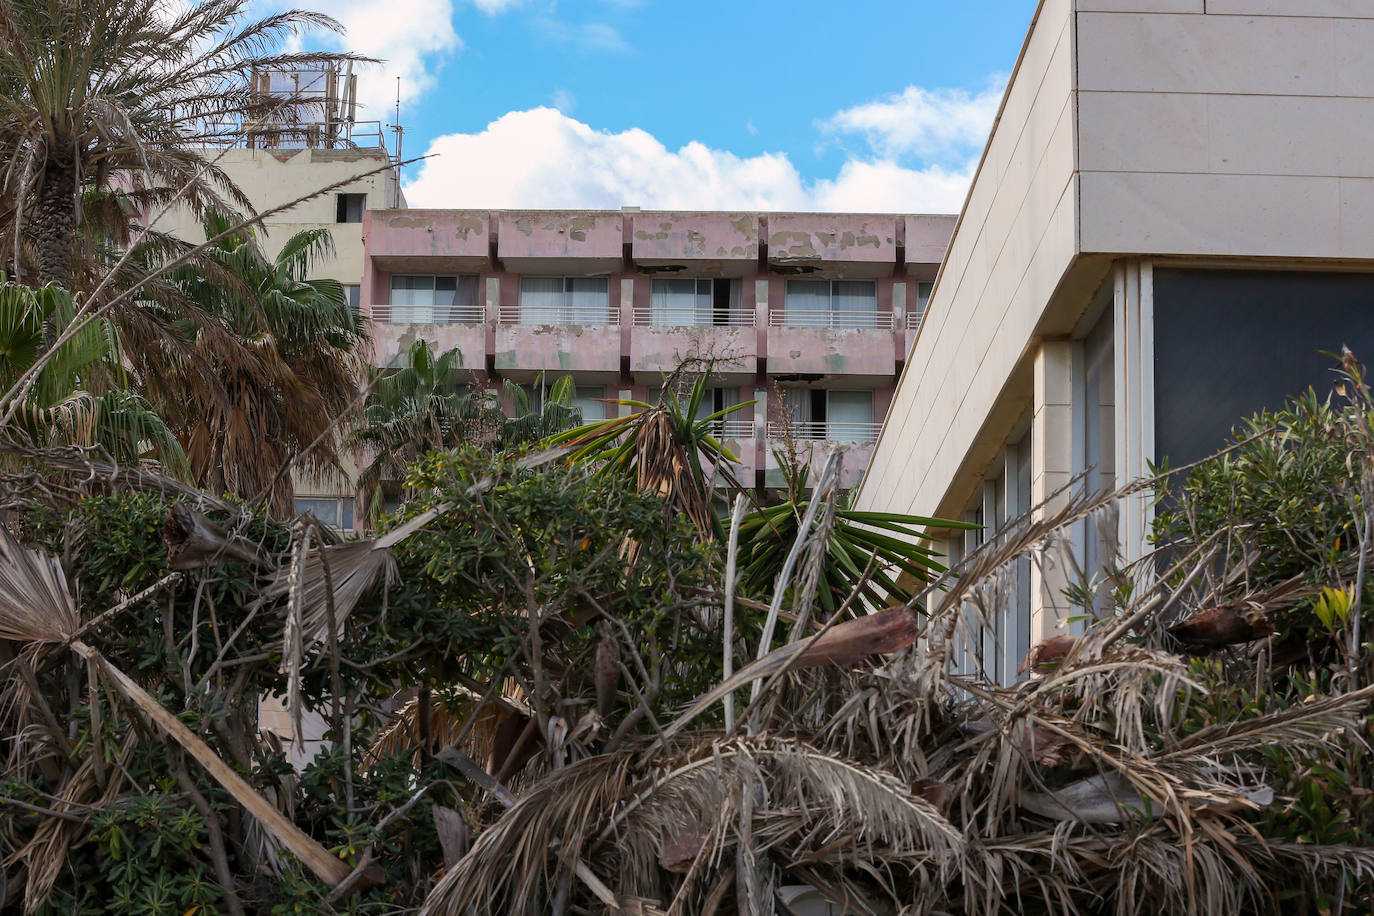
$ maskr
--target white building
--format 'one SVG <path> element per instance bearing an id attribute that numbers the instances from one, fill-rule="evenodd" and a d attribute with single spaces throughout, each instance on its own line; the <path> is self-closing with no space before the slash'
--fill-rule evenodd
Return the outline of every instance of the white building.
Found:
<path id="1" fill-rule="evenodd" d="M 858 498 L 858 507 L 978 520 L 990 528 L 1037 503 L 1083 472 L 1092 487 L 1142 476 L 1149 462 L 1185 463 L 1221 446 L 1233 422 L 1308 387 L 1329 385 L 1330 352 L 1347 343 L 1358 354 L 1374 354 L 1374 60 L 1374 4 L 1357 0 L 1042 0 L 1031 25 Z M 1031 569 L 987 674 L 1007 681 L 1026 645 L 1056 631 L 1066 610 L 1062 576 Z M 1118 534 L 1127 559 L 1142 555 L 1149 508 L 1143 499 L 1124 508 Z M 944 542 L 955 557 L 979 540 L 972 534 Z M 1096 538 L 1084 535 L 1078 547 L 1089 566 Z"/>

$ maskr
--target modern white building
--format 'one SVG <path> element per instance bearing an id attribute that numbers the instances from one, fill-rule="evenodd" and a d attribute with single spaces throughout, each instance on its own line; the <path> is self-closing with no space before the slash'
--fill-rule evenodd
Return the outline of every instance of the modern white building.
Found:
<path id="1" fill-rule="evenodd" d="M 1151 462 L 1186 463 L 1221 446 L 1236 420 L 1310 386 L 1329 386 L 1332 351 L 1347 343 L 1358 354 L 1374 354 L 1374 59 L 1374 4 L 1357 0 L 1042 0 L 1027 35 L 858 497 L 858 507 L 975 520 L 993 529 L 1085 473 L 1090 488 L 1140 477 Z M 1010 681 L 1027 645 L 1058 631 L 1066 611 L 1063 571 L 1026 568 L 1014 609 L 980 662 L 991 677 Z M 1116 535 L 1127 559 L 1142 556 L 1149 509 L 1144 497 L 1124 507 Z M 1103 533 L 1082 532 L 1078 560 L 1091 568 Z M 977 533 L 946 538 L 944 545 L 955 558 L 980 541 Z"/>

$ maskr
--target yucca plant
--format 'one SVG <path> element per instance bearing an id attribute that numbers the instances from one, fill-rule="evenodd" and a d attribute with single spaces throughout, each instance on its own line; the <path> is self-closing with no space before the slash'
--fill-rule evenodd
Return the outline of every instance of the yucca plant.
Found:
<path id="1" fill-rule="evenodd" d="M 749 400 L 698 419 L 709 371 L 694 379 L 685 401 L 678 396 L 676 384 L 665 384 L 657 405 L 630 399 L 608 399 L 608 403 L 635 408 L 635 412 L 595 423 L 548 438 L 548 444 L 568 447 L 570 461 L 600 465 L 598 472 L 622 476 L 643 491 L 659 494 L 672 509 L 684 515 L 704 538 L 724 539 L 723 526 L 711 508 L 711 482 L 715 477 L 735 491 L 743 488 L 730 469 L 739 460 L 724 447 L 717 435 L 720 420 L 755 403 Z"/>

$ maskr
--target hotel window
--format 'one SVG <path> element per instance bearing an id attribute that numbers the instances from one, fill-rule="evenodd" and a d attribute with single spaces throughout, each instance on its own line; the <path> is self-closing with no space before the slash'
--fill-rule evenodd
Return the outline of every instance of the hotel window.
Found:
<path id="1" fill-rule="evenodd" d="M 605 386 L 575 386 L 572 402 L 572 406 L 580 411 L 583 424 L 595 423 L 608 418 L 607 410 L 616 407 L 603 401 L 606 396 Z"/>
<path id="2" fill-rule="evenodd" d="M 360 286 L 356 284 L 343 284 L 343 291 L 346 299 L 351 309 L 355 312 L 359 311 L 360 307 Z"/>
<path id="3" fill-rule="evenodd" d="M 878 424 L 874 420 L 874 399 L 872 391 L 854 390 L 783 388 L 783 408 L 787 415 L 793 437 L 799 439 L 820 439 L 843 442 L 857 442 L 872 441 L 876 438 Z"/>
<path id="4" fill-rule="evenodd" d="M 386 321 L 398 323 L 431 323 L 480 322 L 481 316 L 478 300 L 478 277 L 474 275 L 461 276 L 409 275 L 394 274 L 391 278 L 391 302 L 388 309 L 374 309 L 374 315 L 382 315 Z"/>
<path id="5" fill-rule="evenodd" d="M 700 279 L 673 278 L 652 280 L 649 323 L 654 326 L 674 326 L 678 327 L 744 324 L 753 324 L 752 319 L 746 321 L 740 313 L 742 306 L 742 282 L 737 279 Z"/>
<path id="6" fill-rule="evenodd" d="M 922 282 L 917 284 L 917 300 L 914 313 L 910 317 L 908 323 L 909 330 L 917 330 L 923 322 L 933 290 L 934 283 Z"/>
<path id="7" fill-rule="evenodd" d="M 873 328 L 878 326 L 876 281 L 832 280 L 788 280 L 786 288 L 785 321 L 787 326 L 846 328 Z"/>
<path id="8" fill-rule="evenodd" d="M 353 497 L 332 498 L 312 497 L 295 499 L 295 510 L 298 515 L 309 515 L 321 522 L 337 530 L 351 530 L 354 526 L 354 501 Z"/>
<path id="9" fill-rule="evenodd" d="M 366 194 L 342 193 L 336 195 L 336 223 L 361 223 L 366 201 Z"/>
<path id="10" fill-rule="evenodd" d="M 616 323 L 610 314 L 609 295 L 609 279 L 605 277 L 578 278 L 548 277 L 521 277 L 519 289 L 519 323 L 527 325 L 604 325 Z"/>

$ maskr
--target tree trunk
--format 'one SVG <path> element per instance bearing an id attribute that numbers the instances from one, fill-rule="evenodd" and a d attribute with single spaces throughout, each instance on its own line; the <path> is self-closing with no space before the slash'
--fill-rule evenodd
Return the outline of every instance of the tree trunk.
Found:
<path id="1" fill-rule="evenodd" d="M 73 167 L 50 161 L 45 165 L 42 183 L 36 200 L 31 223 L 36 238 L 39 267 L 38 285 L 54 283 L 67 290 L 71 289 L 73 274 L 72 260 L 75 231 L 75 211 L 76 173 Z"/>

